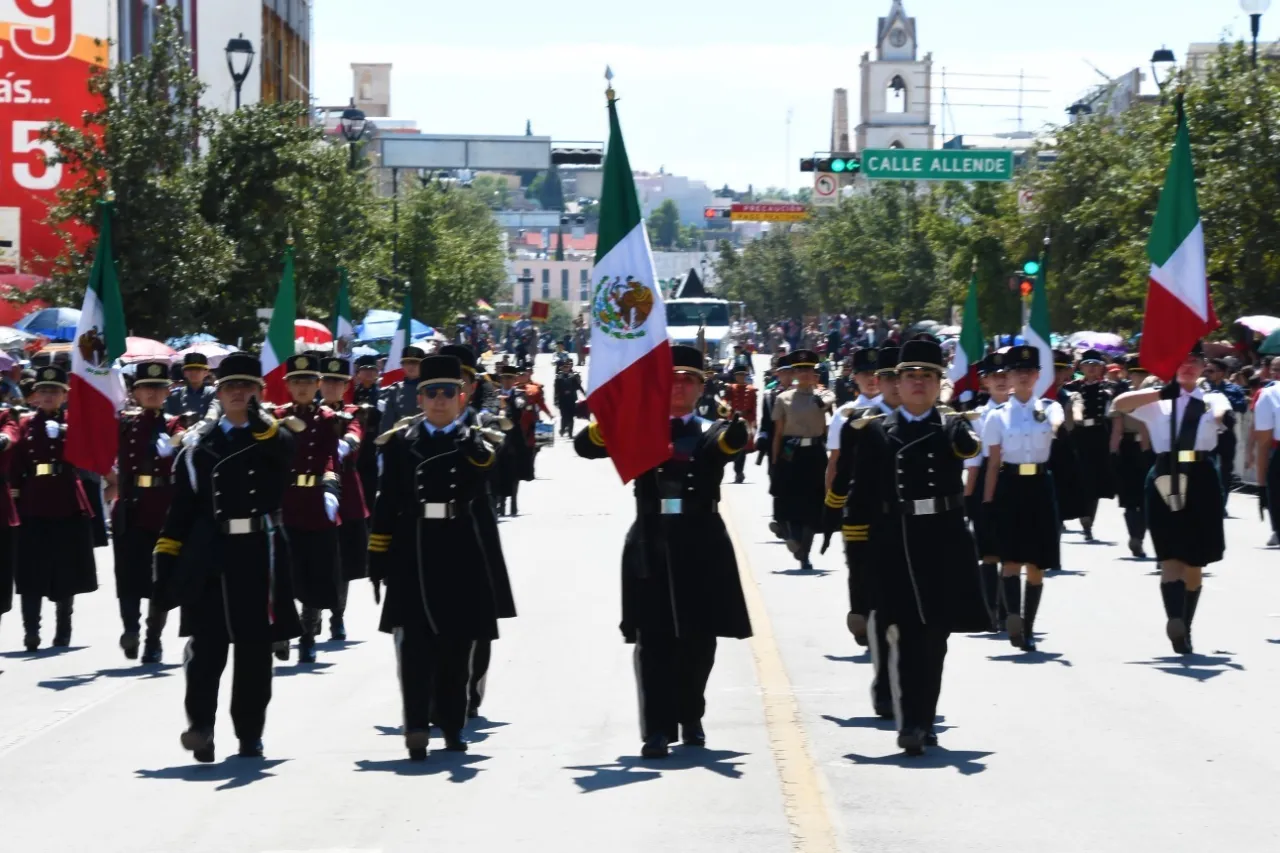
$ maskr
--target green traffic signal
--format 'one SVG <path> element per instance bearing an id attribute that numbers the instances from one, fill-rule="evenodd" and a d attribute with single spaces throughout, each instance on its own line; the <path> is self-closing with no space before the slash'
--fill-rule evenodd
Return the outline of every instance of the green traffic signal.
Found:
<path id="1" fill-rule="evenodd" d="M 831 170 L 835 173 L 840 173 L 845 171 L 846 167 L 846 163 L 845 159 L 835 158 L 831 161 Z"/>
<path id="2" fill-rule="evenodd" d="M 1029 260 L 1024 263 L 1023 272 L 1028 276 L 1035 276 L 1039 274 L 1041 267 L 1039 262 L 1035 260 Z"/>

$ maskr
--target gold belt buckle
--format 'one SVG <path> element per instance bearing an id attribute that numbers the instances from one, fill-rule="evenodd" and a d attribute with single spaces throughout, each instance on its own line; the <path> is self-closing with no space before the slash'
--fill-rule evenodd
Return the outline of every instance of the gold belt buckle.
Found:
<path id="1" fill-rule="evenodd" d="M 37 463 L 35 472 L 36 476 L 46 476 L 54 474 L 54 467 L 52 463 Z"/>
<path id="2" fill-rule="evenodd" d="M 1035 476 L 1038 472 L 1038 465 L 1033 463 L 1024 463 L 1018 465 L 1018 474 L 1021 476 Z"/>
<path id="3" fill-rule="evenodd" d="M 312 474 L 298 474 L 296 481 L 296 486 L 301 487 L 314 487 L 316 484 L 316 475 Z"/>
<path id="4" fill-rule="evenodd" d="M 153 482 L 153 479 L 151 475 L 141 474 L 136 476 L 135 482 L 138 487 L 148 488 L 152 486 Z"/>
<path id="5" fill-rule="evenodd" d="M 1180 450 L 1178 452 L 1177 461 L 1181 463 L 1192 463 L 1197 461 L 1197 451 L 1191 450 Z"/>
<path id="6" fill-rule="evenodd" d="M 229 535 L 245 535 L 253 532 L 253 521 L 250 517 L 245 519 L 229 519 L 227 522 L 227 530 Z"/>

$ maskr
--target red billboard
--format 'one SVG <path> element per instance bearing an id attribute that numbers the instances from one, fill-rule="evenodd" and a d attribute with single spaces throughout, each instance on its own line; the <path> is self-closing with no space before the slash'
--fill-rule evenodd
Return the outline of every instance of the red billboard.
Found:
<path id="1" fill-rule="evenodd" d="M 74 126 L 82 126 L 84 113 L 98 107 L 86 88 L 93 68 L 108 62 L 109 5 L 101 0 L 0 0 L 0 274 L 20 272 L 44 275 L 61 248 L 61 242 L 44 220 L 57 191 L 72 186 L 76 177 L 61 165 L 48 166 L 44 155 L 52 148 L 38 139 L 42 129 L 58 118 Z"/>

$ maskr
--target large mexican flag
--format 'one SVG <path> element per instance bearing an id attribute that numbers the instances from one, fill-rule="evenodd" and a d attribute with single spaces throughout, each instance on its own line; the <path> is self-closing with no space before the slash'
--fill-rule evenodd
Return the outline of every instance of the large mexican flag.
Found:
<path id="1" fill-rule="evenodd" d="M 288 403 L 290 399 L 284 378 L 287 359 L 295 354 L 296 293 L 295 288 L 293 250 L 291 245 L 286 251 L 283 274 L 276 298 L 268 329 L 267 338 L 262 348 L 261 360 L 266 386 L 264 393 L 265 400 L 278 404 Z"/>
<path id="2" fill-rule="evenodd" d="M 404 375 L 401 358 L 403 349 L 409 345 L 411 339 L 412 317 L 412 310 L 411 291 L 406 287 L 400 322 L 391 342 L 380 383 L 383 388 L 403 379 Z"/>
<path id="3" fill-rule="evenodd" d="M 984 353 L 985 347 L 978 311 L 977 277 L 974 271 L 970 282 L 962 319 L 961 333 L 953 361 L 948 374 L 953 386 L 953 399 L 962 402 L 967 402 L 981 389 L 977 370 Z"/>
<path id="4" fill-rule="evenodd" d="M 123 379 L 115 363 L 127 350 L 125 320 L 112 249 L 112 203 L 105 201 L 101 203 L 101 221 L 99 238 L 73 346 L 67 412 L 67 436 L 64 454 L 68 464 L 104 475 L 110 474 L 117 459 L 119 430 L 116 425 L 126 397 Z"/>
<path id="5" fill-rule="evenodd" d="M 598 242 L 593 275 L 588 401 L 614 465 L 625 484 L 670 456 L 669 412 L 672 377 L 672 358 L 666 330 L 665 309 L 655 278 L 651 252 L 611 90 L 608 107 L 610 136 L 605 157 Z"/>
<path id="6" fill-rule="evenodd" d="M 1198 206 L 1189 133 L 1185 117 L 1180 108 L 1178 126 L 1170 163 L 1149 238 L 1148 251 L 1151 266 L 1140 350 L 1140 363 L 1154 376 L 1169 381 L 1196 341 L 1219 324 L 1211 302 L 1207 279 L 1204 234 Z"/>

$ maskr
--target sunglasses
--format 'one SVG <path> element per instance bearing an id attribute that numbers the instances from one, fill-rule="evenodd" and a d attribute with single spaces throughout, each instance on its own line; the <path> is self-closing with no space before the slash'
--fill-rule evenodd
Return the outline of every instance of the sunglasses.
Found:
<path id="1" fill-rule="evenodd" d="M 431 384 L 423 387 L 421 391 L 428 399 L 434 399 L 439 395 L 443 395 L 445 399 L 453 399 L 457 394 L 459 390 L 459 386 L 452 384 Z"/>

